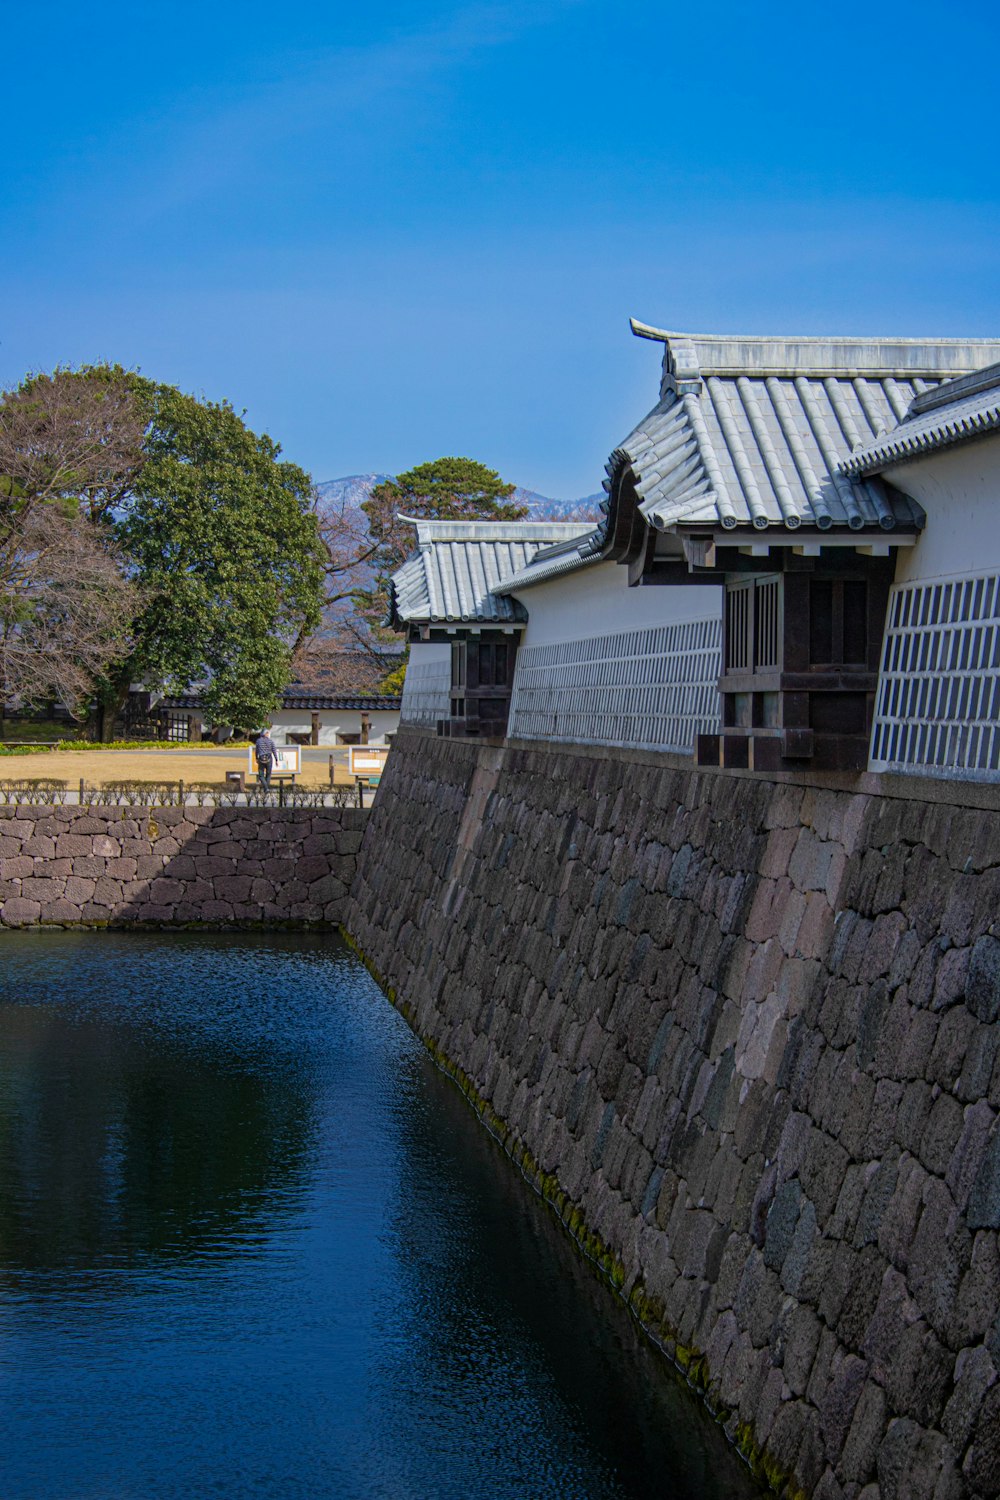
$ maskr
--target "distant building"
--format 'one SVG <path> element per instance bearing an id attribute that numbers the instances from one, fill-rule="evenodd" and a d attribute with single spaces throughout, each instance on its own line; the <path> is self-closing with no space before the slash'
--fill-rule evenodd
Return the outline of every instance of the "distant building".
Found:
<path id="1" fill-rule="evenodd" d="M 282 696 L 281 707 L 268 715 L 268 723 L 273 726 L 275 743 L 332 746 L 364 743 L 385 744 L 390 740 L 400 722 L 401 698 L 395 695 L 321 694 L 292 686 Z M 214 726 L 204 717 L 199 694 L 165 696 L 151 706 L 149 712 L 159 726 L 161 738 L 183 741 L 200 738 L 203 731 L 210 732 Z"/>
<path id="2" fill-rule="evenodd" d="M 508 522 L 415 520 L 417 551 L 392 577 L 389 623 L 406 633 L 411 648 L 402 701 L 402 722 L 434 727 L 446 735 L 503 735 L 506 730 L 517 648 L 528 616 L 517 600 L 494 593 L 498 581 L 523 569 L 541 548 L 586 535 L 592 528 L 592 522 Z"/>

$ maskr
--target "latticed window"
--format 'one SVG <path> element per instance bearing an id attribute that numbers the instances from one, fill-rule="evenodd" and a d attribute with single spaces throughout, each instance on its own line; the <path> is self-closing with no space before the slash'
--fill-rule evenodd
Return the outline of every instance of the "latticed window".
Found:
<path id="1" fill-rule="evenodd" d="M 711 618 L 522 649 L 518 658 L 509 729 L 512 737 L 623 745 L 691 752 L 697 735 L 719 729 L 718 680 L 721 650 L 721 621 L 717 614 Z"/>
<path id="2" fill-rule="evenodd" d="M 993 781 L 1000 780 L 1000 574 L 981 574 L 923 583 L 900 585 L 893 589 L 883 651 L 872 736 L 871 764 L 874 769 L 897 769 L 957 775 Z"/>
<path id="3" fill-rule="evenodd" d="M 725 668 L 728 673 L 751 673 L 758 670 L 776 669 L 780 663 L 780 580 L 778 576 L 749 577 L 728 585 L 726 595 Z"/>
<path id="4" fill-rule="evenodd" d="M 779 621 L 780 605 L 779 578 L 755 579 L 754 598 L 754 666 L 759 669 L 776 668 L 779 664 Z"/>

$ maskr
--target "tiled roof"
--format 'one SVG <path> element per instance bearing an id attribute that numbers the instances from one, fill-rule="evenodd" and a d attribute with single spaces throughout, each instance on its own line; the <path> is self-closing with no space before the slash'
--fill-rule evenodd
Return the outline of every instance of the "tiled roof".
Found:
<path id="1" fill-rule="evenodd" d="M 998 362 L 976 373 L 951 380 L 915 398 L 903 420 L 893 429 L 858 448 L 841 465 L 842 473 L 851 476 L 869 475 L 910 457 L 968 441 L 1000 427 L 1000 366 Z"/>
<path id="2" fill-rule="evenodd" d="M 584 536 L 594 530 L 591 522 L 555 522 L 425 521 L 416 521 L 418 551 L 392 576 L 391 623 L 400 624 L 471 622 L 484 623 L 515 623 L 526 619 L 524 609 L 514 600 L 493 592 L 502 580 L 521 571 L 542 547 Z"/>
<path id="3" fill-rule="evenodd" d="M 496 592 L 505 595 L 561 575 L 574 571 L 602 560 L 599 552 L 593 551 L 586 555 L 583 550 L 596 532 L 592 521 L 583 536 L 571 542 L 542 548 L 526 566 L 497 584 Z"/>
<path id="4" fill-rule="evenodd" d="M 288 710 L 299 708 L 322 710 L 398 711 L 401 704 L 401 695 L 387 694 L 348 695 L 344 694 L 326 694 L 300 689 L 288 689 L 282 696 L 282 708 Z"/>
<path id="5" fill-rule="evenodd" d="M 362 695 L 328 694 L 315 693 L 303 688 L 291 687 L 282 694 L 281 708 L 285 710 L 299 709 L 356 710 L 366 711 L 383 710 L 391 711 L 399 710 L 402 696 L 382 694 Z M 164 696 L 153 707 L 171 710 L 200 710 L 203 702 L 197 693 Z"/>
<path id="6" fill-rule="evenodd" d="M 902 419 L 913 399 L 953 374 L 978 370 L 1000 357 L 1000 341 L 740 338 L 673 334 L 633 323 L 635 333 L 665 343 L 660 401 L 614 453 L 608 470 L 613 476 L 624 464 L 632 468 L 643 514 L 655 528 L 690 525 L 772 527 L 913 528 L 921 518 L 908 502 L 875 479 L 852 482 L 840 471 L 843 459 Z"/>

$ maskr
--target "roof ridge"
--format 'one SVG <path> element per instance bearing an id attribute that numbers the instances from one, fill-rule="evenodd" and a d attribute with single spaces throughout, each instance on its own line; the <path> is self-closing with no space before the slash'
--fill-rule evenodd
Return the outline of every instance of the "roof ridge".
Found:
<path id="1" fill-rule="evenodd" d="M 543 532 L 554 533 L 568 538 L 578 530 L 587 528 L 592 522 L 568 520 L 524 519 L 519 520 L 493 519 L 489 517 L 444 519 L 436 518 L 411 517 L 400 514 L 397 519 L 407 524 L 426 529 L 433 534 L 435 539 L 448 540 L 447 533 L 453 530 L 457 533 L 453 540 L 475 539 L 476 528 L 488 528 L 491 534 L 499 539 L 516 539 L 527 531 L 530 537 Z"/>
<path id="2" fill-rule="evenodd" d="M 908 414 L 918 414 L 948 405 L 967 396 L 983 393 L 1000 385 L 1000 361 L 965 375 L 956 377 L 917 395 L 912 401 Z"/>
<path id="3" fill-rule="evenodd" d="M 664 343 L 663 389 L 698 390 L 702 379 L 712 375 L 736 377 L 799 376 L 820 378 L 874 375 L 910 378 L 925 376 L 940 378 L 968 373 L 1000 359 L 1000 338 L 952 338 L 873 335 L 697 334 L 662 329 L 631 319 L 631 328 L 635 336 Z"/>

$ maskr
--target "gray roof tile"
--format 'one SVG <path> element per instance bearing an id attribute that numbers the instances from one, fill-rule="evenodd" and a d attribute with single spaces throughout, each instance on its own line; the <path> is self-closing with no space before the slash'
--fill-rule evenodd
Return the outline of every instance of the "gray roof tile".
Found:
<path id="1" fill-rule="evenodd" d="M 873 439 L 863 440 L 841 464 L 841 473 L 854 478 L 873 474 L 903 460 L 977 438 L 1000 427 L 1000 363 L 981 371 L 948 381 L 916 398 L 897 426 Z"/>
<path id="2" fill-rule="evenodd" d="M 714 338 L 671 334 L 634 325 L 636 333 L 665 342 L 661 399 L 613 455 L 611 469 L 624 460 L 632 467 L 643 513 L 654 528 L 701 524 L 756 528 L 808 526 L 887 529 L 914 524 L 915 516 L 906 500 L 890 496 L 878 480 L 851 481 L 842 468 L 847 455 L 897 423 L 912 402 L 955 371 L 974 371 L 1000 356 L 1000 341 Z"/>
<path id="3" fill-rule="evenodd" d="M 516 600 L 493 592 L 502 581 L 522 571 L 541 548 L 586 535 L 594 529 L 590 522 L 553 522 L 425 521 L 416 521 L 418 551 L 392 576 L 391 620 L 398 625 L 469 622 L 489 624 L 522 622 L 527 616 Z"/>

